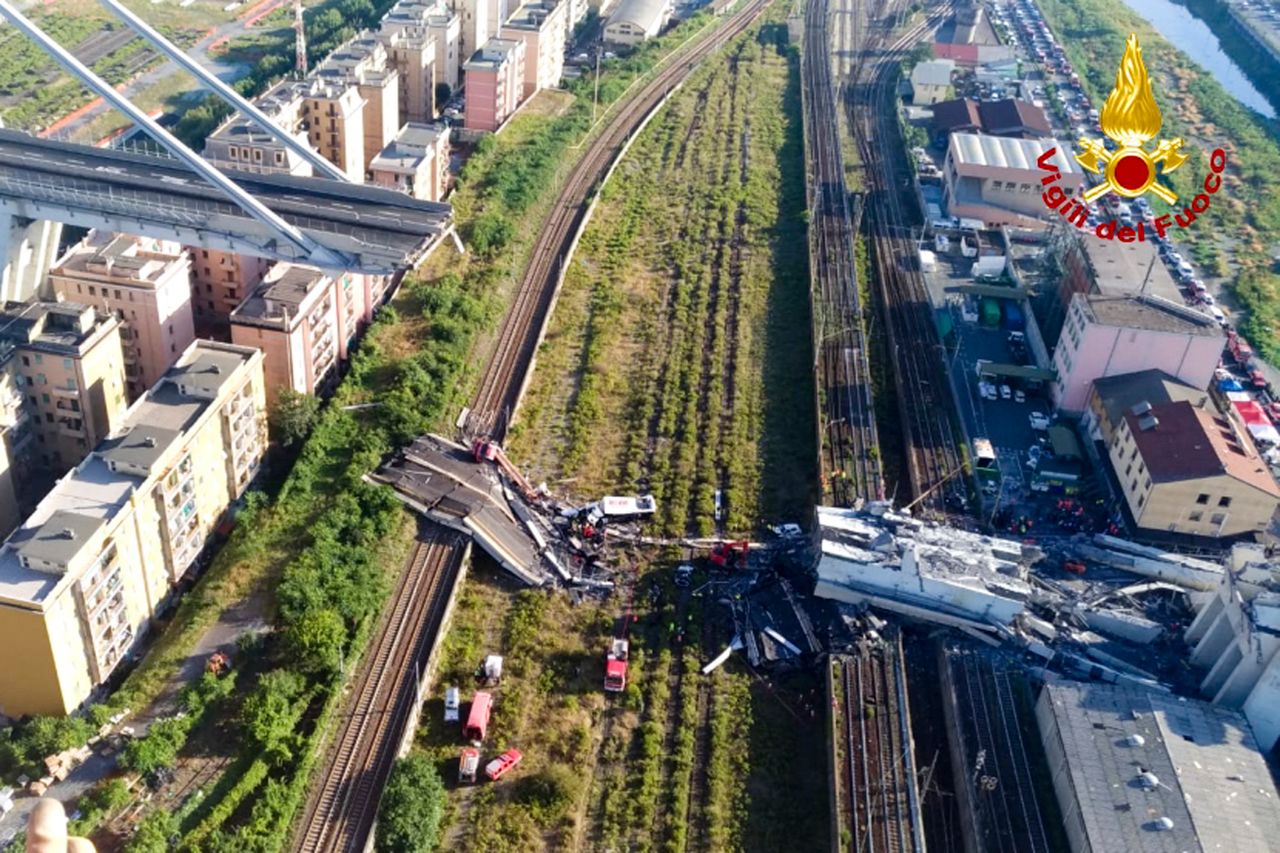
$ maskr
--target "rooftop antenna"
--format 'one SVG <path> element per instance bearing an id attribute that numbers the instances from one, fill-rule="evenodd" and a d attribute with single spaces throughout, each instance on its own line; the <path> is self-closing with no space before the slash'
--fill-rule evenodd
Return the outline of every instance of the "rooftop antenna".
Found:
<path id="1" fill-rule="evenodd" d="M 294 21 L 293 25 L 296 35 L 296 49 L 295 64 L 299 76 L 305 76 L 307 72 L 307 58 L 305 32 L 303 16 L 303 9 L 301 0 L 294 0 L 293 4 L 294 14 Z"/>

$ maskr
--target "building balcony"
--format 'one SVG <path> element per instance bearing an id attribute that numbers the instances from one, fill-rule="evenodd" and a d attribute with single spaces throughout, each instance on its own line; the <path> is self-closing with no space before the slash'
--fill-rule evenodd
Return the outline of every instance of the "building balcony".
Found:
<path id="1" fill-rule="evenodd" d="M 49 390 L 54 396 L 69 399 L 74 399 L 78 400 L 80 396 L 80 392 L 79 388 L 70 388 L 62 386 L 50 386 Z"/>
<path id="2" fill-rule="evenodd" d="M 82 420 L 64 417 L 58 419 L 58 434 L 76 438 L 83 438 L 86 434 Z"/>

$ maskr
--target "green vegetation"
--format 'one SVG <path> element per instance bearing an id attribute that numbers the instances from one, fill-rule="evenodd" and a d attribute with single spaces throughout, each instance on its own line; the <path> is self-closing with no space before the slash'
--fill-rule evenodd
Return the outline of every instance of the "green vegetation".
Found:
<path id="1" fill-rule="evenodd" d="M 6 126 L 34 130 L 43 129 L 59 118 L 93 99 L 95 95 L 80 83 L 62 72 L 53 59 L 31 40 L 11 27 L 0 34 L 0 55 L 5 59 L 0 65 L 0 114 Z M 32 19 L 53 38 L 65 47 L 72 49 L 93 39 L 106 38 L 122 29 L 123 25 L 96 15 L 71 14 L 65 11 L 32 12 Z M 119 85 L 159 63 L 159 56 L 140 38 L 134 37 L 116 50 L 92 63 L 91 69 L 110 84 Z M 194 43 L 198 30 L 178 29 L 161 25 L 160 30 L 181 45 Z"/>
<path id="2" fill-rule="evenodd" d="M 626 160 L 603 190 L 565 281 L 524 410 L 509 444 L 540 480 L 574 479 L 577 492 L 595 494 L 646 484 L 658 500 L 666 535 L 713 532 L 715 492 L 722 489 L 731 531 L 752 530 L 761 517 L 792 516 L 813 500 L 812 359 L 793 333 L 809 323 L 804 183 L 797 64 L 781 26 L 771 23 L 726 49 L 735 61 L 711 63 L 698 71 L 635 142 Z"/>
<path id="3" fill-rule="evenodd" d="M 310 432 L 315 423 L 320 411 L 320 401 L 315 395 L 299 392 L 291 388 L 282 388 L 269 413 L 269 428 L 272 439 L 282 447 L 289 448 L 302 442 Z"/>
<path id="4" fill-rule="evenodd" d="M 1164 120 L 1163 137 L 1184 136 L 1193 155 L 1184 166 L 1165 179 L 1180 196 L 1179 212 L 1197 194 L 1208 169 L 1208 154 L 1219 146 L 1227 152 L 1229 163 L 1221 191 L 1212 197 L 1211 208 L 1189 228 L 1176 230 L 1173 236 L 1211 270 L 1220 273 L 1235 269 L 1232 291 L 1246 315 L 1235 318 L 1238 326 L 1270 363 L 1280 363 L 1280 279 L 1270 265 L 1276 248 L 1274 235 L 1280 232 L 1280 147 L 1271 124 L 1237 103 L 1212 76 L 1197 67 L 1131 10 L 1100 0 L 1045 0 L 1040 4 L 1095 102 L 1101 103 L 1111 91 L 1127 33 L 1137 31 Z M 1158 213 L 1165 211 L 1164 203 L 1152 198 Z"/>
<path id="5" fill-rule="evenodd" d="M 382 797 L 378 821 L 376 846 L 379 853 L 429 853 L 437 848 L 445 802 L 445 789 L 440 775 L 433 763 L 422 754 L 414 754 L 399 760 L 392 770 Z"/>

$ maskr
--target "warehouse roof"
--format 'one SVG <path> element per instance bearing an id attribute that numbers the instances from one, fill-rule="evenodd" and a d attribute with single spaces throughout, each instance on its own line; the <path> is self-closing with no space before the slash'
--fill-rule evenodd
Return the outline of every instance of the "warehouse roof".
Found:
<path id="1" fill-rule="evenodd" d="M 950 150 L 953 161 L 958 164 L 1041 172 L 1037 161 L 1048 149 L 1057 149 L 1051 160 L 1063 173 L 1078 176 L 1082 175 L 1081 169 L 1068 154 L 1068 148 L 1053 138 L 1037 139 L 1022 139 L 967 133 L 955 133 L 950 136 Z"/>
<path id="2" fill-rule="evenodd" d="M 1066 759 L 1066 774 L 1092 850 L 1181 852 L 1188 851 L 1268 850 L 1280 835 L 1280 796 L 1246 721 L 1237 713 L 1197 700 L 1109 684 L 1065 682 L 1045 685 L 1036 716 L 1042 727 L 1053 721 Z"/>
<path id="3" fill-rule="evenodd" d="M 913 85 L 923 85 L 946 86 L 951 83 L 951 76 L 955 69 L 955 62 L 949 59 L 936 59 L 919 62 L 912 70 L 910 80 Z"/>
<path id="4" fill-rule="evenodd" d="M 610 15 L 607 22 L 610 26 L 622 22 L 627 22 L 647 31 L 658 29 L 669 8 L 667 0 L 622 0 L 615 11 Z"/>

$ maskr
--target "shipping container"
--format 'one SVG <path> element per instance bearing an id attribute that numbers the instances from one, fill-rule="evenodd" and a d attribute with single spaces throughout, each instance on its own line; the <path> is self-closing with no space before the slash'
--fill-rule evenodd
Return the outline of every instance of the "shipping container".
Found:
<path id="1" fill-rule="evenodd" d="M 999 300 L 988 297 L 983 299 L 981 304 L 982 324 L 993 327 L 999 327 L 1001 322 L 1001 309 Z"/>

